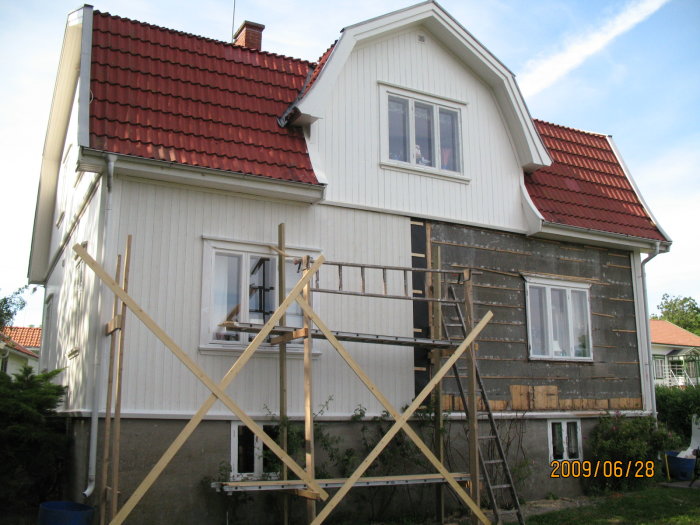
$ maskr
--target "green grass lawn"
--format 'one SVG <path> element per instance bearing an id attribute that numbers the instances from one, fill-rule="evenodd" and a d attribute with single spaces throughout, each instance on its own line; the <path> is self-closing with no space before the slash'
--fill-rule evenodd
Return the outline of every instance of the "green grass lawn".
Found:
<path id="1" fill-rule="evenodd" d="M 665 487 L 656 487 L 638 491 L 611 495 L 601 498 L 599 503 L 586 507 L 564 510 L 531 517 L 527 519 L 528 525 L 582 525 L 634 524 L 639 525 L 700 525 L 700 491 Z"/>

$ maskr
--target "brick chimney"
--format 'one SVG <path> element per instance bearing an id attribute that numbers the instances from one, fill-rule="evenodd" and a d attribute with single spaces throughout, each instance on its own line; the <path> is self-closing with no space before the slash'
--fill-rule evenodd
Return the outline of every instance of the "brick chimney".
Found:
<path id="1" fill-rule="evenodd" d="M 256 50 L 261 50 L 262 34 L 265 27 L 264 25 L 248 21 L 244 21 L 233 36 L 234 45 L 240 46 Z"/>

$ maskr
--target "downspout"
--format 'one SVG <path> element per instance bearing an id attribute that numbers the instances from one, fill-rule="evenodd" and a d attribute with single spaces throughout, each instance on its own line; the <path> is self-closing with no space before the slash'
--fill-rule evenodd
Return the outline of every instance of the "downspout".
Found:
<path id="1" fill-rule="evenodd" d="M 93 395 L 91 415 L 87 487 L 82 494 L 87 499 L 93 494 L 96 483 L 98 437 L 99 423 L 99 404 L 101 396 L 102 354 L 100 341 L 101 305 L 100 299 L 103 294 L 104 286 L 100 280 L 95 279 L 95 292 L 97 306 L 93 326 L 95 333 L 93 344 L 95 351 L 93 374 Z M 108 221 L 108 217 L 111 206 L 111 193 L 116 159 L 116 155 L 106 155 L 107 163 L 107 171 L 106 184 L 103 176 L 101 189 L 100 216 L 101 225 L 98 230 L 100 238 L 97 244 L 99 251 L 98 260 L 104 265 Z"/>
<path id="2" fill-rule="evenodd" d="M 643 295 L 645 314 L 645 330 L 649 367 L 648 371 L 651 391 L 651 407 L 654 418 L 657 417 L 655 390 L 655 385 L 653 359 L 651 347 L 651 340 L 649 316 L 648 300 L 645 265 L 658 255 L 660 252 L 660 244 L 657 240 L 655 247 L 654 253 L 648 255 L 641 263 L 641 272 Z"/>

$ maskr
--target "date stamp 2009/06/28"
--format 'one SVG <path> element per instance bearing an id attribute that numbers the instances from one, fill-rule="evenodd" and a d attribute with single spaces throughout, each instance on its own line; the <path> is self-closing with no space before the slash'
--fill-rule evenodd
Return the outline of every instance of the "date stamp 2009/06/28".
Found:
<path id="1" fill-rule="evenodd" d="M 568 460 L 553 460 L 550 464 L 551 469 L 550 478 L 588 478 L 595 477 L 618 478 L 653 478 L 655 473 L 655 465 L 654 461 L 645 461 L 641 460 L 631 461 L 607 461 L 596 460 L 592 461 Z"/>

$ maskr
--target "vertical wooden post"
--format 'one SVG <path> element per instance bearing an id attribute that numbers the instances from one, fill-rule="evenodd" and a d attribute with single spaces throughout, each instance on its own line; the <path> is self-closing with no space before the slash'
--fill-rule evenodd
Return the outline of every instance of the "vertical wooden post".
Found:
<path id="1" fill-rule="evenodd" d="M 288 439 L 287 392 L 286 343 L 279 344 L 279 393 L 280 397 L 279 406 L 279 411 L 280 425 L 279 429 L 280 445 L 283 451 L 288 452 Z M 282 303 L 286 296 L 286 260 L 284 254 L 286 241 L 285 228 L 285 223 L 278 224 L 278 247 L 279 251 L 278 258 L 278 304 Z M 289 496 L 286 491 L 282 493 L 282 524 L 287 525 L 289 520 Z M 281 480 L 288 480 L 288 467 L 282 462 L 281 469 Z M 286 315 L 282 315 L 279 322 L 280 326 L 286 326 Z"/>
<path id="2" fill-rule="evenodd" d="M 304 381 L 305 441 L 306 463 L 306 471 L 311 479 L 315 479 L 315 460 L 313 427 L 312 392 L 312 360 L 313 340 L 311 336 L 312 321 L 305 311 L 303 319 L 303 327 L 307 333 L 304 339 Z M 307 515 L 308 523 L 311 523 L 316 517 L 316 501 L 313 499 L 307 499 Z M 302 295 L 305 301 L 313 308 L 311 289 L 310 283 L 307 283 L 303 290 Z M 303 260 L 304 274 L 305 276 L 309 270 L 310 262 L 310 256 L 304 256 Z"/>
<path id="3" fill-rule="evenodd" d="M 436 386 L 433 394 L 434 416 L 435 450 L 437 458 L 444 464 L 444 425 L 442 407 L 442 380 Z M 442 321 L 442 304 L 438 302 L 433 302 L 433 313 L 432 338 L 437 339 L 443 338 Z M 443 523 L 445 518 L 444 497 L 444 488 L 442 484 L 436 484 L 436 518 L 439 523 Z M 433 298 L 442 299 L 442 274 L 433 272 Z M 440 246 L 433 251 L 431 249 L 431 268 L 441 269 L 442 264 Z M 431 368 L 433 372 L 441 368 L 441 350 L 432 350 L 431 361 Z"/>
<path id="4" fill-rule="evenodd" d="M 99 525 L 105 525 L 107 501 L 107 484 L 110 461 L 109 453 L 110 453 L 111 429 L 114 371 L 117 336 L 116 330 L 110 333 L 110 341 L 107 390 L 106 395 L 106 406 L 105 410 L 101 476 L 98 488 L 99 504 Z M 121 255 L 118 255 L 116 260 L 115 281 L 119 282 L 121 278 Z M 115 319 L 119 311 L 119 298 L 115 295 L 113 304 L 112 319 Z"/>
<path id="5" fill-rule="evenodd" d="M 475 342 L 465 353 L 467 362 L 467 398 L 469 406 L 464 408 L 468 411 L 469 440 L 468 445 L 469 469 L 471 484 L 470 496 L 480 507 L 480 485 L 479 462 L 478 419 L 478 406 L 476 380 L 476 354 L 477 346 Z M 465 315 L 465 321 L 467 332 L 471 330 L 473 323 L 473 304 L 472 299 L 473 289 L 472 274 L 470 270 L 465 270 L 464 275 L 465 280 L 464 287 Z M 471 523 L 478 523 L 476 515 L 472 513 Z"/>
<path id="6" fill-rule="evenodd" d="M 113 519 L 118 509 L 119 491 L 120 451 L 121 411 L 122 386 L 123 370 L 123 359 L 125 339 L 125 323 L 127 308 L 126 304 L 122 300 L 121 315 L 121 329 L 119 335 L 119 341 L 117 357 L 117 374 L 114 423 L 114 436 L 112 446 L 112 477 L 111 492 L 112 496 L 110 504 L 110 521 Z M 128 293 L 132 236 L 128 234 L 124 256 L 124 268 L 122 285 L 122 289 Z"/>

